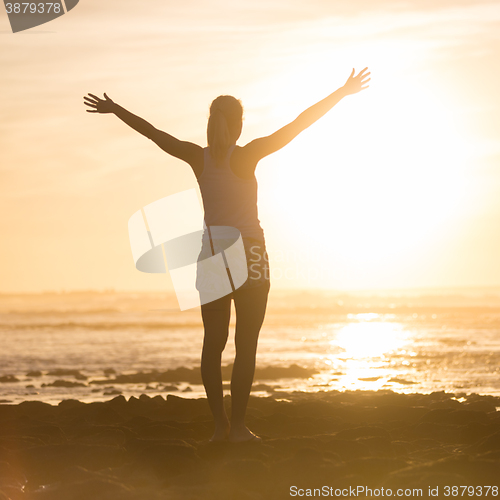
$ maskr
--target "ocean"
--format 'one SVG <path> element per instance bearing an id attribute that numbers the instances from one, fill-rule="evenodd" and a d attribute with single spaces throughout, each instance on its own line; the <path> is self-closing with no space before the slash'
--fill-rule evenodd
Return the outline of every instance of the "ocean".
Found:
<path id="1" fill-rule="evenodd" d="M 458 400 L 470 393 L 500 395 L 500 289 L 425 290 L 378 292 L 349 292 L 271 289 L 267 315 L 260 335 L 253 395 L 266 396 L 297 390 L 302 391 L 388 390 L 405 393 L 452 392 Z M 196 398 L 205 396 L 199 373 L 203 331 L 199 309 L 180 312 L 174 294 L 153 292 L 81 292 L 26 294 L 0 294 L 0 403 L 13 403 L 35 400 L 56 404 L 65 399 L 78 399 L 85 402 L 109 400 L 117 395 L 131 396 L 176 394 L 182 397 Z M 234 358 L 234 308 L 229 339 L 223 355 L 225 390 L 228 395 L 231 364 Z"/>

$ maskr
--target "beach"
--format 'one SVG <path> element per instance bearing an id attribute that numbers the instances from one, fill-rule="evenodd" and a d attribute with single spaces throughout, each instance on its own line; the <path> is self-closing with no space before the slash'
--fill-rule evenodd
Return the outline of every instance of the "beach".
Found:
<path id="1" fill-rule="evenodd" d="M 295 391 L 267 397 L 250 397 L 246 425 L 262 438 L 262 442 L 233 443 L 208 441 L 214 429 L 206 398 L 185 398 L 174 395 L 150 397 L 143 395 L 126 399 L 122 394 L 104 402 L 83 403 L 69 398 L 55 405 L 29 400 L 17 405 L 0 404 L 0 499 L 55 500 L 90 499 L 100 500 L 211 499 L 273 499 L 307 496 L 371 498 L 375 496 L 418 496 L 426 498 L 446 498 L 452 496 L 498 496 L 500 453 L 500 398 L 473 394 L 463 397 L 443 392 L 428 394 L 400 394 L 390 391 L 329 391 L 313 393 Z M 459 495 L 451 495 L 454 486 L 459 488 Z M 224 399 L 230 413 L 230 396 Z"/>
<path id="2" fill-rule="evenodd" d="M 476 497 L 497 498 L 500 466 L 500 291 L 471 290 L 460 293 L 341 294 L 330 292 L 273 292 L 260 338 L 254 382 L 245 423 L 263 442 L 209 443 L 214 427 L 201 379 L 199 364 L 203 333 L 199 311 L 179 312 L 172 296 L 146 293 L 79 293 L 3 295 L 0 310 L 0 500 L 40 500 L 273 499 L 302 497 L 367 498 L 392 496 L 429 498 Z M 223 356 L 222 374 L 226 408 L 230 416 L 230 383 L 234 353 L 232 317 L 229 341 Z"/>

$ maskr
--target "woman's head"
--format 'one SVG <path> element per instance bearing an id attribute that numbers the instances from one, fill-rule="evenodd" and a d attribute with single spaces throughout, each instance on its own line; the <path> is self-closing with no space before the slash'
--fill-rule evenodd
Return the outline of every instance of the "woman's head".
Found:
<path id="1" fill-rule="evenodd" d="M 224 95 L 216 98 L 210 105 L 210 114 L 207 129 L 207 137 L 208 143 L 212 157 L 218 162 L 223 161 L 230 146 L 235 144 L 241 133 L 242 128 L 243 110 L 241 102 L 232 96 Z"/>

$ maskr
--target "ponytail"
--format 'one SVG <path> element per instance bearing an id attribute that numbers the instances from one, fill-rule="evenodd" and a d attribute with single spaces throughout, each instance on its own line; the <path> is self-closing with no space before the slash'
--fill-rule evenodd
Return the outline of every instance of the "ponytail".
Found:
<path id="1" fill-rule="evenodd" d="M 218 107 L 211 112 L 208 122 L 207 137 L 212 157 L 217 163 L 223 162 L 230 146 L 230 134 L 226 118 L 223 113 Z"/>
<path id="2" fill-rule="evenodd" d="M 210 153 L 215 162 L 219 164 L 223 162 L 231 145 L 235 143 L 241 132 L 241 128 L 243 109 L 240 101 L 231 96 L 218 96 L 212 103 L 210 107 L 210 114 L 207 129 L 207 139 Z"/>

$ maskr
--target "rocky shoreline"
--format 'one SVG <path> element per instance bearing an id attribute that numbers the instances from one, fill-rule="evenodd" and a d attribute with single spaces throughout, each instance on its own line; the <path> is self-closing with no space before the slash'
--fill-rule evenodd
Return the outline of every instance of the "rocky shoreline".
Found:
<path id="1" fill-rule="evenodd" d="M 214 429 L 207 400 L 182 398 L 174 395 L 150 397 L 146 395 L 127 399 L 121 395 L 106 402 L 83 403 L 76 400 L 65 400 L 56 406 L 36 401 L 26 401 L 18 405 L 0 404 L 0 500 L 56 500 L 257 499 L 274 499 L 304 496 L 354 496 L 361 498 L 396 495 L 398 490 L 421 489 L 423 498 L 447 498 L 451 496 L 479 496 L 479 487 L 499 487 L 500 480 L 500 397 L 474 395 L 457 395 L 441 392 L 429 394 L 400 394 L 389 391 L 365 391 L 331 392 L 280 392 L 268 397 L 250 397 L 247 426 L 263 438 L 261 443 L 208 443 Z M 445 487 L 473 487 L 459 495 L 446 495 Z M 481 496 L 495 498 L 499 491 L 491 488 Z M 225 396 L 227 407 L 230 413 L 230 396 Z"/>

